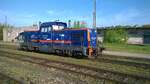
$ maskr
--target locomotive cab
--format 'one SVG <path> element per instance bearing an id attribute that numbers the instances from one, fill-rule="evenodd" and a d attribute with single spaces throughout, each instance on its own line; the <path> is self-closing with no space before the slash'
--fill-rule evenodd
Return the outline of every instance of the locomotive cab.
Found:
<path id="1" fill-rule="evenodd" d="M 56 30 L 61 30 L 67 28 L 67 24 L 62 22 L 44 22 L 46 23 L 42 23 L 40 26 L 40 32 L 46 32 Z"/>

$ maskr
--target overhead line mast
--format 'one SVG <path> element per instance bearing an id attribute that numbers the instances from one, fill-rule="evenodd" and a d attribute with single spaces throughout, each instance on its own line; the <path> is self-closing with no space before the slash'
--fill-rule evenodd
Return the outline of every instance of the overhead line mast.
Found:
<path id="1" fill-rule="evenodd" d="M 93 0 L 94 4 L 94 8 L 93 15 L 93 28 L 96 28 L 96 0 Z"/>

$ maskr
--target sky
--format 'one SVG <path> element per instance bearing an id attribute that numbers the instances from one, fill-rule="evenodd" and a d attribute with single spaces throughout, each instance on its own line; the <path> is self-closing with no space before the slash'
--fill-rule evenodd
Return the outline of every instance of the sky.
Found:
<path id="1" fill-rule="evenodd" d="M 64 22 L 68 22 L 68 20 L 75 21 L 79 20 L 80 21 L 85 21 L 88 25 L 88 27 L 92 27 L 93 18 L 92 13 L 93 15 L 93 0 L 0 0 L 0 23 L 4 23 L 6 22 L 14 26 L 26 26 L 34 24 L 37 24 L 39 21 L 44 22 L 53 21 L 58 20 Z M 137 25 L 150 24 L 150 0 L 97 0 L 97 27 L 111 26 L 114 25 Z"/>

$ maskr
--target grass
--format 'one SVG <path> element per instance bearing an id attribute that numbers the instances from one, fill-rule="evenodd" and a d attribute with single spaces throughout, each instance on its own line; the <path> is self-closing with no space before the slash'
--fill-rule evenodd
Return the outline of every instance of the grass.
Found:
<path id="1" fill-rule="evenodd" d="M 0 74 L 0 84 L 20 84 L 20 83 L 16 81 L 5 76 Z"/>
<path id="2" fill-rule="evenodd" d="M 122 44 L 108 43 L 104 43 L 104 48 L 105 46 L 106 50 L 117 51 L 121 51 L 135 53 L 139 53 L 150 54 L 150 45 L 136 45 L 126 44 Z"/>

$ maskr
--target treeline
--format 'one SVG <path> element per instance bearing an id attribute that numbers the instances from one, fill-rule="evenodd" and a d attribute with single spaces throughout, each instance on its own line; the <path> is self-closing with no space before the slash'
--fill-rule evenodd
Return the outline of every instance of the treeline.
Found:
<path id="1" fill-rule="evenodd" d="M 72 28 L 87 28 L 87 23 L 83 21 L 74 21 L 72 25 L 69 26 Z"/>
<path id="2" fill-rule="evenodd" d="M 150 28 L 150 24 L 146 24 L 141 26 L 137 25 L 132 25 L 134 26 L 128 25 L 123 26 L 121 25 L 113 26 L 103 27 L 99 27 L 103 29 L 108 29 L 121 28 Z"/>

